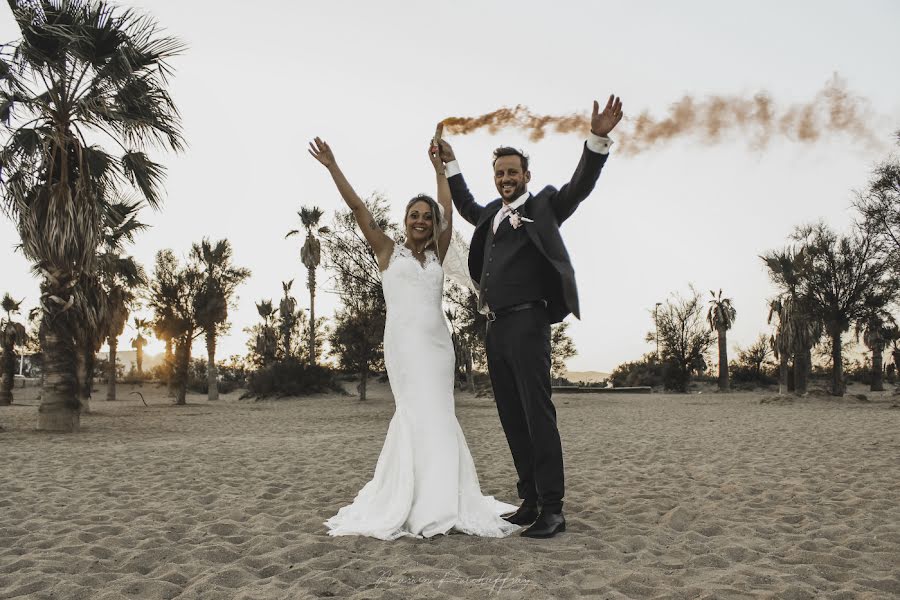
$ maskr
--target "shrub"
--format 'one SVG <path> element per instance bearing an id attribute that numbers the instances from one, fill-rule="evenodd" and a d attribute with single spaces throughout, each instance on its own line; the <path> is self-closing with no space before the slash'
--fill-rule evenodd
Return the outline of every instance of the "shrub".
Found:
<path id="1" fill-rule="evenodd" d="M 109 362 L 108 358 L 95 360 L 94 367 L 94 377 L 101 383 L 107 383 L 108 378 Z M 124 377 L 125 369 L 124 365 L 117 359 L 116 362 L 116 377 L 117 381 L 121 381 Z"/>
<path id="2" fill-rule="evenodd" d="M 249 375 L 247 385 L 249 394 L 259 397 L 278 397 L 307 395 L 315 393 L 332 392 L 347 393 L 337 380 L 337 374 L 332 370 L 326 367 L 318 365 L 311 366 L 296 359 L 291 358 L 259 369 Z"/>
<path id="3" fill-rule="evenodd" d="M 845 381 L 851 382 L 855 382 L 867 385 L 871 385 L 872 381 L 872 367 L 868 359 L 862 361 L 856 360 L 852 360 L 845 364 L 844 375 Z"/>
<path id="4" fill-rule="evenodd" d="M 769 370 L 757 370 L 754 365 L 743 364 L 736 362 L 732 362 L 729 367 L 730 371 L 731 380 L 735 388 L 740 389 L 753 389 L 759 386 L 765 386 L 776 385 L 778 381 Z"/>
<path id="5" fill-rule="evenodd" d="M 610 377 L 614 387 L 636 387 L 640 386 L 663 387 L 665 382 L 665 365 L 658 361 L 655 355 L 651 353 L 646 355 L 637 361 L 625 363 L 616 367 Z"/>

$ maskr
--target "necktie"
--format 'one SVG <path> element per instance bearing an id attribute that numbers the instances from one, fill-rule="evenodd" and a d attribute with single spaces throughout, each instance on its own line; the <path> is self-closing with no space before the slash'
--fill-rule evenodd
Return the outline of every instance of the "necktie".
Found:
<path id="1" fill-rule="evenodd" d="M 508 205 L 504 205 L 500 211 L 498 216 L 494 222 L 493 227 L 493 231 L 495 234 L 499 226 L 511 211 Z"/>

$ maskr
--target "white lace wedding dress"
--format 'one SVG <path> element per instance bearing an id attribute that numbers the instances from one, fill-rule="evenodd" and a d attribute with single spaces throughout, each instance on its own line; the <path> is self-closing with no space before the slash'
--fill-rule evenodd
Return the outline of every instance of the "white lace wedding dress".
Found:
<path id="1" fill-rule="evenodd" d="M 504 537 L 519 528 L 499 517 L 518 508 L 482 495 L 473 460 L 455 414 L 453 387 L 455 354 L 441 305 L 444 274 L 436 255 L 428 251 L 424 266 L 402 244 L 396 244 L 390 262 L 382 277 L 387 313 L 384 340 L 385 362 L 395 402 L 395 409 L 372 480 L 365 484 L 352 503 L 325 522 L 330 535 L 365 535 L 389 541 L 403 536 L 430 537 L 455 530 L 477 536 Z"/>

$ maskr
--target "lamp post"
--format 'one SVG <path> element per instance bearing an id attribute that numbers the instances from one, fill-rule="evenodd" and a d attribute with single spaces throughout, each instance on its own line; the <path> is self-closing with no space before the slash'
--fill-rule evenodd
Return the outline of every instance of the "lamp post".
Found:
<path id="1" fill-rule="evenodd" d="M 659 354 L 658 323 L 658 308 L 663 304 L 660 302 L 656 302 L 654 310 L 654 317 L 656 333 L 655 337 L 656 343 L 656 357 L 659 361 Z"/>

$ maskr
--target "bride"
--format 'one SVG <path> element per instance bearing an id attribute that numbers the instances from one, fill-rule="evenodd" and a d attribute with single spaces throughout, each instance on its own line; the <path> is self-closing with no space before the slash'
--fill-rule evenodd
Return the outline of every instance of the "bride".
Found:
<path id="1" fill-rule="evenodd" d="M 310 145 L 309 153 L 328 169 L 341 196 L 352 211 L 361 230 L 377 257 L 387 309 L 384 339 L 384 358 L 396 407 L 372 478 L 359 492 L 354 501 L 325 522 L 329 535 L 363 535 L 391 541 L 402 536 L 429 537 L 456 531 L 479 536 L 504 537 L 519 528 L 500 517 L 517 508 L 482 495 L 474 463 L 454 411 L 454 351 L 441 306 L 444 277 L 442 263 L 451 241 L 452 208 L 449 188 L 442 163 L 433 145 L 427 152 L 436 172 L 439 204 L 426 195 L 417 196 L 407 203 L 404 220 L 405 243 L 396 243 L 381 230 L 336 163 L 333 152 L 326 142 L 317 137 Z"/>

